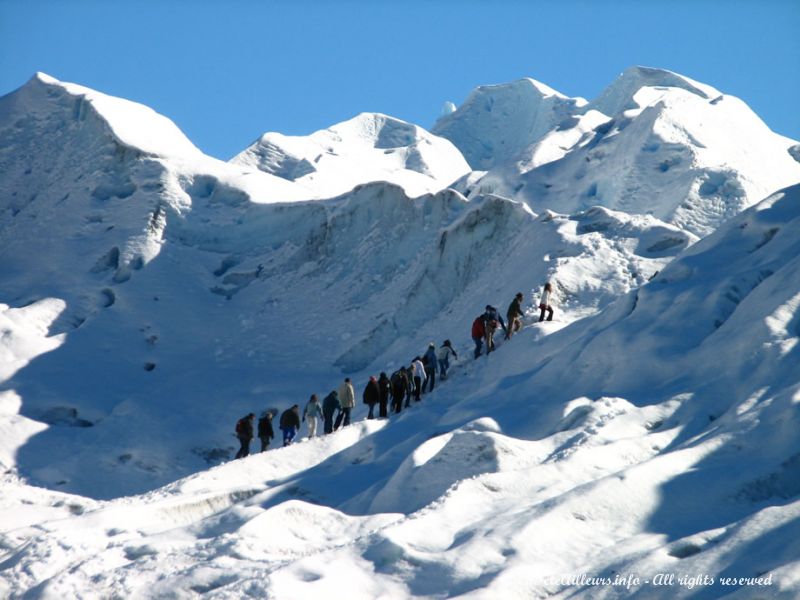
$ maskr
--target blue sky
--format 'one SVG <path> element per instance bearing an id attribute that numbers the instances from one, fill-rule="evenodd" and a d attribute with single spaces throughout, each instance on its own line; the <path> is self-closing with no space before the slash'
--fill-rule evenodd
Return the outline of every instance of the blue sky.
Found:
<path id="1" fill-rule="evenodd" d="M 428 1 L 199 1 L 0 0 L 0 96 L 20 87 L 36 71 L 146 104 L 172 119 L 205 152 L 227 160 L 268 130 L 303 135 L 367 111 L 383 112 L 430 128 L 447 99 L 460 104 L 475 86 L 531 76 L 568 95 L 592 99 L 626 67 L 639 64 L 673 70 L 743 99 L 777 132 L 800 140 L 800 3 L 796 0 L 617 0 L 530 2 L 460 0 Z"/>

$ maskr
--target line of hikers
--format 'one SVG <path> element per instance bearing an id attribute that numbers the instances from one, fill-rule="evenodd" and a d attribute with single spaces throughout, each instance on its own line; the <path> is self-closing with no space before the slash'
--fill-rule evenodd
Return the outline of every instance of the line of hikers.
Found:
<path id="1" fill-rule="evenodd" d="M 439 349 L 431 342 L 423 356 L 415 356 L 408 367 L 402 366 L 390 376 L 381 371 L 379 378 L 371 376 L 362 394 L 363 401 L 369 408 L 367 419 L 374 419 L 376 406 L 379 418 L 388 418 L 390 408 L 393 413 L 401 412 L 404 402 L 406 408 L 410 407 L 412 399 L 420 402 L 422 393 L 434 391 L 437 369 L 442 380 L 446 378 L 451 356 L 457 360 L 457 354 L 449 340 L 445 340 Z M 338 389 L 331 391 L 320 404 L 317 394 L 312 394 L 301 415 L 299 405 L 295 404 L 280 415 L 279 427 L 283 435 L 283 446 L 288 446 L 293 442 L 304 421 L 307 425 L 309 439 L 317 435 L 318 418 L 323 419 L 323 432 L 328 434 L 350 424 L 352 411 L 355 407 L 355 390 L 348 376 Z M 241 446 L 236 455 L 237 459 L 249 455 L 251 442 L 256 431 L 261 442 L 261 452 L 266 451 L 275 434 L 272 421 L 277 412 L 268 410 L 258 419 L 257 432 L 254 427 L 255 413 L 250 413 L 236 423 L 236 434 Z"/>
<path id="2" fill-rule="evenodd" d="M 389 376 L 381 371 L 379 378 L 371 375 L 362 395 L 363 402 L 370 408 L 366 419 L 374 419 L 377 405 L 379 418 L 388 418 L 389 412 L 400 413 L 403 407 L 410 408 L 412 400 L 419 402 L 423 393 L 433 391 L 436 380 L 437 367 L 441 379 L 446 379 L 451 357 L 458 361 L 458 356 L 449 339 L 443 342 L 439 350 L 432 341 L 423 355 L 414 357 L 409 366 L 402 366 Z M 304 421 L 307 425 L 309 438 L 316 437 L 318 418 L 322 418 L 324 434 L 328 434 L 350 424 L 352 411 L 355 406 L 355 390 L 348 376 L 337 390 L 332 390 L 320 404 L 316 394 L 312 394 L 301 415 L 299 405 L 295 404 L 280 415 L 279 427 L 283 435 L 283 446 L 288 446 L 293 442 Z M 487 355 L 495 349 L 494 334 L 499 325 L 503 330 L 507 340 L 522 327 L 524 295 L 518 292 L 507 309 L 508 327 L 495 307 L 487 304 L 484 312 L 473 321 L 471 334 L 475 345 L 474 357 L 478 359 L 485 341 Z M 242 445 L 236 455 L 237 459 L 250 455 L 250 442 L 254 437 L 255 413 L 250 413 L 236 423 L 236 435 Z M 272 420 L 277 411 L 268 411 L 263 412 L 258 422 L 257 433 L 261 443 L 261 452 L 265 452 L 275 435 Z M 539 305 L 540 313 L 539 321 L 552 321 L 553 311 L 551 304 L 552 286 L 548 281 L 544 287 Z"/>
<path id="3" fill-rule="evenodd" d="M 502 328 L 506 340 L 510 339 L 514 333 L 518 332 L 522 327 L 522 318 L 524 314 L 522 307 L 524 296 L 522 292 L 518 292 L 507 309 L 507 315 L 508 326 L 496 308 L 490 305 L 486 305 L 484 312 L 473 320 L 471 335 L 475 346 L 474 357 L 478 358 L 481 354 L 483 345 L 485 342 L 487 355 L 495 349 L 494 335 L 498 327 Z M 547 321 L 552 321 L 553 315 L 553 309 L 551 305 L 552 291 L 552 285 L 548 282 L 544 287 L 538 307 L 540 311 L 539 323 L 544 321 L 547 314 Z"/>

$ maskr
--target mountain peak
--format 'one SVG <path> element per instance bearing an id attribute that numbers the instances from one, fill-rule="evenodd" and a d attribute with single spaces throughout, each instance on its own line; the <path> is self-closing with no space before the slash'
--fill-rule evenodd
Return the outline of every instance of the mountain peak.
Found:
<path id="1" fill-rule="evenodd" d="M 412 196 L 439 191 L 469 172 L 469 166 L 454 145 L 416 125 L 381 113 L 363 112 L 352 118 L 306 136 L 291 136 L 270 132 L 261 136 L 258 141 L 232 159 L 232 163 L 243 165 L 298 183 L 316 197 L 331 197 L 348 191 L 360 184 L 376 181 L 386 181 L 399 185 Z"/>
<path id="2" fill-rule="evenodd" d="M 588 108 L 597 110 L 609 116 L 613 116 L 625 110 L 640 107 L 633 99 L 637 92 L 644 87 L 665 88 L 675 88 L 687 91 L 704 99 L 712 100 L 723 95 L 719 91 L 712 87 L 668 70 L 642 66 L 633 66 L 626 69 L 594 100 L 589 104 Z"/>
<path id="3" fill-rule="evenodd" d="M 142 104 L 105 94 L 77 84 L 63 82 L 43 72 L 36 72 L 24 86 L 0 99 L 7 111 L 38 115 L 66 123 L 73 120 L 83 121 L 94 118 L 100 127 L 106 129 L 118 143 L 154 156 L 187 155 L 200 155 L 199 151 L 171 120 Z"/>
<path id="4" fill-rule="evenodd" d="M 530 78 L 524 78 L 509 83 L 478 86 L 456 111 L 440 118 L 431 131 L 436 134 L 451 140 L 462 152 L 472 168 L 478 170 L 487 170 L 497 165 L 512 160 L 523 150 L 536 142 L 566 119 L 572 116 L 576 109 L 586 105 L 585 99 L 567 97 L 546 85 Z"/>
<path id="5" fill-rule="evenodd" d="M 543 98 L 553 96 L 563 99 L 569 99 L 568 97 L 549 86 L 539 81 L 529 77 L 526 77 L 506 83 L 483 85 L 478 87 L 476 91 L 495 93 L 513 93 L 532 94 L 537 95 Z"/>

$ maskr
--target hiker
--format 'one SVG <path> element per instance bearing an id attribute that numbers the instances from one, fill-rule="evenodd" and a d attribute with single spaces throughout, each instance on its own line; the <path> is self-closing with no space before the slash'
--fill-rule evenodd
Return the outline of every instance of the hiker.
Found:
<path id="1" fill-rule="evenodd" d="M 369 381 L 366 386 L 363 393 L 363 402 L 368 405 L 369 409 L 367 419 L 374 419 L 374 411 L 375 405 L 379 403 L 380 397 L 380 391 L 378 382 L 374 376 L 370 376 Z"/>
<path id="2" fill-rule="evenodd" d="M 240 448 L 235 457 L 237 459 L 245 457 L 249 455 L 249 449 L 250 443 L 253 437 L 253 424 L 255 417 L 255 413 L 250 413 L 238 420 L 235 429 L 236 435 L 240 442 Z"/>
<path id="3" fill-rule="evenodd" d="M 503 330 L 507 335 L 508 331 L 502 317 L 499 313 L 496 308 L 490 305 L 486 305 L 484 316 L 485 330 L 485 338 L 487 349 L 487 355 L 496 348 L 493 339 L 494 333 L 499 323 Z"/>
<path id="4" fill-rule="evenodd" d="M 443 342 L 437 353 L 437 358 L 439 366 L 441 379 L 446 379 L 447 371 L 449 368 L 449 358 L 451 354 L 456 361 L 458 358 L 457 354 L 452 347 L 451 341 L 448 339 Z"/>
<path id="5" fill-rule="evenodd" d="M 400 413 L 402 409 L 403 400 L 405 396 L 407 387 L 407 380 L 405 375 L 402 370 L 399 369 L 393 373 L 391 377 L 392 393 L 392 408 L 394 413 Z"/>
<path id="6" fill-rule="evenodd" d="M 299 406 L 296 404 L 284 411 L 281 415 L 279 425 L 283 433 L 283 447 L 290 445 L 293 441 L 300 427 L 300 419 Z"/>
<path id="7" fill-rule="evenodd" d="M 427 379 L 424 366 L 420 357 L 416 356 L 412 363 L 412 368 L 413 370 L 412 375 L 414 380 L 416 392 L 415 399 L 417 402 L 421 400 L 420 396 L 422 388 L 424 385 Z"/>
<path id="8" fill-rule="evenodd" d="M 522 328 L 522 318 L 524 314 L 521 308 L 521 304 L 524 297 L 520 291 L 512 301 L 507 310 L 508 327 L 505 339 L 510 339 L 512 335 Z"/>
<path id="9" fill-rule="evenodd" d="M 334 415 L 340 408 L 337 390 L 332 390 L 323 401 L 322 412 L 323 412 L 324 428 L 324 433 L 329 434 L 333 432 Z"/>
<path id="10" fill-rule="evenodd" d="M 355 392 L 349 377 L 348 376 L 340 386 L 338 392 L 340 411 L 334 424 L 334 430 L 338 429 L 340 425 L 345 426 L 350 424 L 352 410 L 355 405 Z"/>
<path id="11" fill-rule="evenodd" d="M 432 392 L 434 388 L 437 365 L 437 360 L 435 344 L 431 341 L 423 358 L 423 362 L 425 370 L 426 380 L 423 384 L 423 392 L 425 392 L 424 388 L 426 383 L 430 383 L 428 391 Z"/>
<path id="12" fill-rule="evenodd" d="M 379 418 L 388 418 L 388 406 L 391 393 L 391 382 L 385 372 L 381 372 L 378 382 L 379 394 Z"/>
<path id="13" fill-rule="evenodd" d="M 546 321 L 552 321 L 553 313 L 553 309 L 551 305 L 552 286 L 550 282 L 547 282 L 544 287 L 539 306 L 541 311 L 539 321 L 540 322 L 545 321 L 545 313 L 548 314 Z"/>
<path id="14" fill-rule="evenodd" d="M 401 367 L 401 372 L 405 375 L 406 383 L 406 390 L 405 407 L 409 409 L 411 402 L 411 397 L 415 394 L 417 389 L 414 382 L 413 371 L 411 366 L 407 367 L 403 366 L 405 367 Z"/>
<path id="15" fill-rule="evenodd" d="M 483 314 L 475 318 L 472 325 L 471 335 L 475 345 L 474 358 L 477 359 L 481 354 L 482 344 L 485 337 L 485 319 Z"/>
<path id="16" fill-rule="evenodd" d="M 317 418 L 319 417 L 323 417 L 323 413 L 316 394 L 312 394 L 309 401 L 306 405 L 303 412 L 302 420 L 306 422 L 308 430 L 308 439 L 315 437 L 318 423 Z"/>
<path id="17" fill-rule="evenodd" d="M 266 451 L 272 438 L 274 437 L 274 431 L 272 425 L 272 420 L 273 414 L 269 411 L 265 411 L 260 418 L 258 422 L 258 436 L 261 442 L 261 452 Z"/>

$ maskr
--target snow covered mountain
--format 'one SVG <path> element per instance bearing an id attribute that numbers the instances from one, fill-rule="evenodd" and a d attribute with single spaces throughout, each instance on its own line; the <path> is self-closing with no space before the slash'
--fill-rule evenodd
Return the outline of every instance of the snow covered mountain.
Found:
<path id="1" fill-rule="evenodd" d="M 253 401 L 275 403 L 306 397 L 309 373 L 326 382 L 369 367 L 380 371 L 419 352 L 436 332 L 464 336 L 474 315 L 488 302 L 506 304 L 520 288 L 529 296 L 547 278 L 555 278 L 565 321 L 592 312 L 645 281 L 696 238 L 652 219 L 597 209 L 574 215 L 533 214 L 523 205 L 493 196 L 468 201 L 452 190 L 411 200 L 402 189 L 381 181 L 358 187 L 349 194 L 325 201 L 271 203 L 302 194 L 281 178 L 206 158 L 188 144 L 174 154 L 147 152 L 116 133 L 115 123 L 129 104 L 39 77 L 4 102 L 13 107 L 3 129 L 7 151 L 3 159 L 7 208 L 0 216 L 4 317 L 9 323 L 3 345 L 8 358 L 6 391 L 27 417 L 52 425 L 87 425 L 80 432 L 56 427 L 40 433 L 13 461 L 38 482 L 101 498 L 143 491 L 205 466 L 209 456 L 228 455 L 230 410 L 245 411 Z M 113 457 L 88 456 L 98 440 L 111 436 L 119 443 Z M 158 131 L 163 119 L 144 110 L 137 131 Z M 54 458 L 49 451 L 52 436 L 71 451 Z M 166 443 L 141 446 L 142 430 Z M 191 432 L 173 441 L 169 431 L 186 425 Z M 81 102 L 94 108 L 81 113 L 73 107 Z"/>
<path id="2" fill-rule="evenodd" d="M 254 144 L 234 158 L 231 162 L 258 169 L 294 182 L 309 190 L 309 195 L 318 198 L 328 198 L 348 192 L 358 185 L 375 181 L 391 182 L 401 187 L 412 197 L 438 192 L 469 172 L 470 168 L 459 151 L 447 140 L 434 136 L 417 126 L 382 114 L 363 113 L 352 119 L 306 137 L 266 133 Z"/>
<path id="3" fill-rule="evenodd" d="M 532 145 L 565 123 L 572 127 L 575 114 L 586 106 L 586 99 L 566 97 L 540 82 L 528 78 L 507 84 L 477 87 L 456 111 L 442 117 L 433 128 L 434 133 L 452 141 L 462 152 L 467 161 L 474 170 L 485 171 L 514 160 Z"/>
<path id="4" fill-rule="evenodd" d="M 307 597 L 343 594 L 350 598 L 466 597 L 645 598 L 708 597 L 795 597 L 800 591 L 797 411 L 800 326 L 800 188 L 788 141 L 773 135 L 738 101 L 696 82 L 668 72 L 635 68 L 592 103 L 568 99 L 535 82 L 486 87 L 447 121 L 456 147 L 458 131 L 485 135 L 488 174 L 458 168 L 456 189 L 445 187 L 460 156 L 453 146 L 415 126 L 368 114 L 300 140 L 270 134 L 229 164 L 202 155 L 171 122 L 144 107 L 41 75 L 0 101 L 0 464 L 0 597 Z M 361 421 L 332 435 L 223 465 L 234 449 L 233 422 L 245 412 L 304 403 L 310 393 L 325 394 L 350 373 L 360 391 L 369 374 L 393 370 L 444 337 L 452 339 L 460 356 L 451 377 L 415 407 L 388 421 Z M 731 165 L 751 151 L 740 138 L 719 132 L 726 117 L 763 144 L 763 155 L 777 161 L 771 174 L 754 168 L 742 203 L 697 204 L 688 178 L 705 178 L 713 158 Z M 517 290 L 525 292 L 526 327 L 487 358 L 472 361 L 468 327 L 487 302 L 504 309 Z M 619 184 L 622 165 L 653 190 L 652 203 L 576 201 L 589 174 Z M 643 142 L 656 140 L 691 161 L 670 166 L 674 181 L 645 175 Z M 557 321 L 536 324 L 539 287 L 554 282 Z M 681 219 L 666 206 L 682 184 L 701 218 Z M 658 574 L 713 575 L 714 585 L 644 582 Z M 515 128 L 470 111 L 488 103 L 527 126 Z M 639 583 L 591 585 L 581 575 L 613 580 L 627 574 L 641 575 Z M 585 178 L 567 177 L 593 150 Z M 761 186 L 767 199 L 736 216 Z M 695 142 L 665 140 L 692 130 Z M 719 577 L 751 578 L 724 588 Z M 776 193 L 777 180 L 796 184 Z M 471 163 L 480 150 L 464 148 Z"/>
<path id="5" fill-rule="evenodd" d="M 540 92 L 541 85 L 527 80 L 510 85 L 478 88 L 457 111 L 443 118 L 432 131 L 455 142 L 474 167 L 489 171 L 484 176 L 472 175 L 458 188 L 465 193 L 493 193 L 527 202 L 535 212 L 546 208 L 568 213 L 599 205 L 631 213 L 650 214 L 695 234 L 707 235 L 718 225 L 775 190 L 795 183 L 800 177 L 795 141 L 774 134 L 741 100 L 668 71 L 639 67 L 629 68 L 595 100 L 568 99 L 551 90 Z M 491 153 L 494 148 L 505 148 L 490 163 L 483 163 L 474 146 L 476 139 Z M 520 88 L 538 91 L 532 98 L 521 99 Z M 507 104 L 518 107 L 515 113 L 505 108 Z M 510 123 L 526 125 L 515 129 Z"/>

